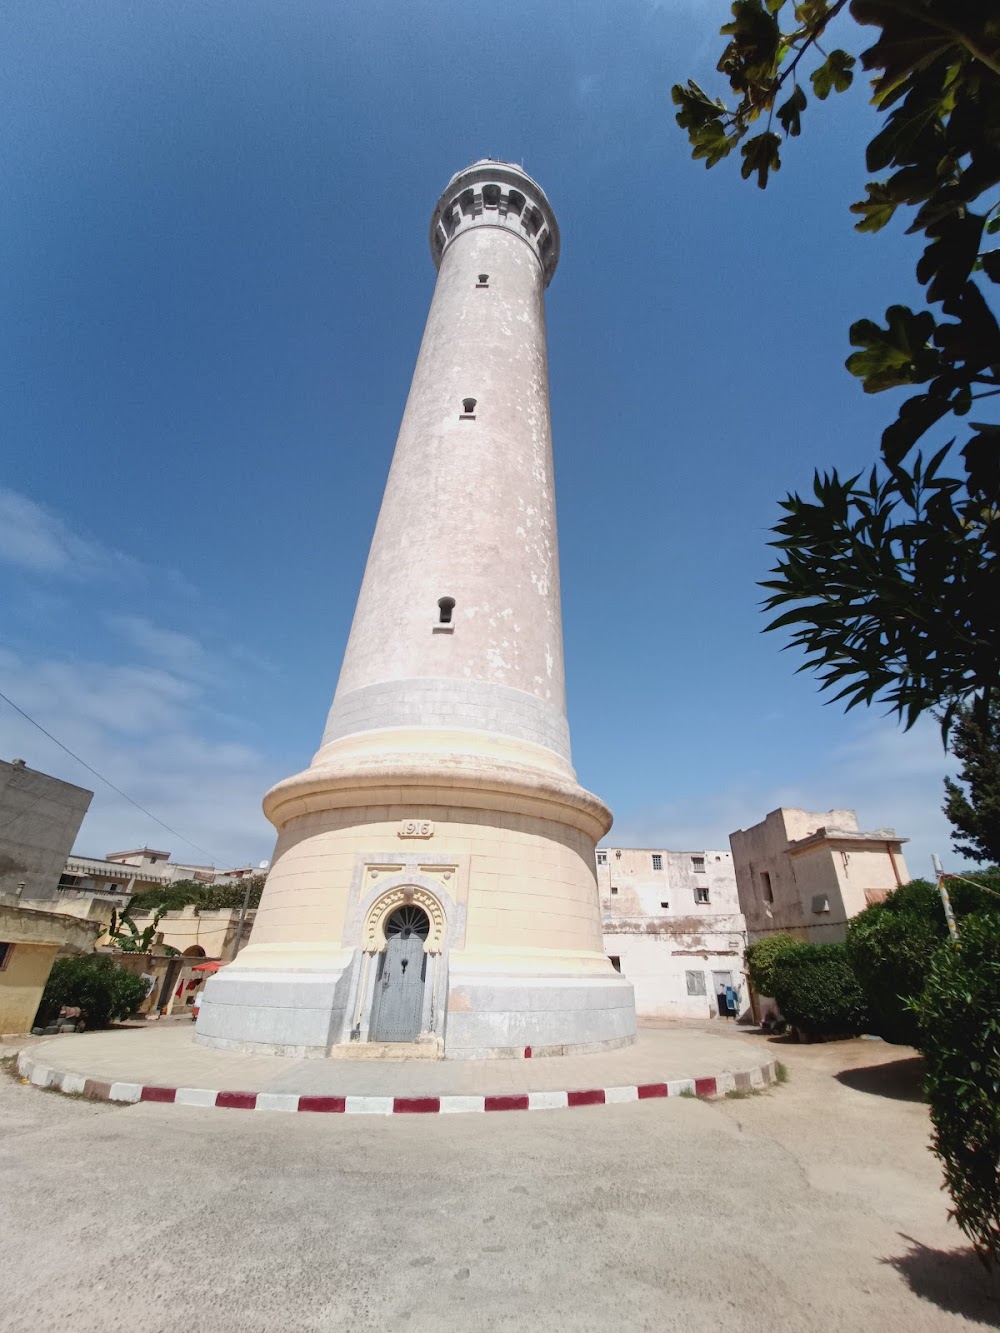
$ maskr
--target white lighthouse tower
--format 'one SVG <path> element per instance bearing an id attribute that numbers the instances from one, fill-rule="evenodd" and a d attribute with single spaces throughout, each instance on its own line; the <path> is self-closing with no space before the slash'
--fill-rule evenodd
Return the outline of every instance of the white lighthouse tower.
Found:
<path id="1" fill-rule="evenodd" d="M 322 1056 L 354 1042 L 398 1043 L 400 1053 L 472 1057 L 554 1054 L 625 1044 L 635 1036 L 634 992 L 604 956 L 593 847 L 612 825 L 606 805 L 576 783 L 566 716 L 544 307 L 544 293 L 559 260 L 559 230 L 543 190 L 518 166 L 485 159 L 454 175 L 433 213 L 430 241 L 438 276 L 335 695 L 322 743 L 309 768 L 272 788 L 263 805 L 279 836 L 249 945 L 208 983 L 196 1030 L 202 1044 Z"/>

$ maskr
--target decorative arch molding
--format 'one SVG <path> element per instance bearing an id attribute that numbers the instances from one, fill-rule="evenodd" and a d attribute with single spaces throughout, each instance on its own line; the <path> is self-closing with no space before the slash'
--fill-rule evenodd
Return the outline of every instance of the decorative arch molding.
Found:
<path id="1" fill-rule="evenodd" d="M 387 920 L 398 907 L 408 905 L 420 907 L 427 915 L 430 926 L 428 936 L 424 943 L 424 952 L 430 954 L 440 954 L 444 945 L 447 922 L 444 907 L 440 900 L 427 888 L 410 883 L 392 886 L 377 897 L 366 914 L 362 937 L 362 947 L 367 952 L 384 952 L 387 946 L 385 927 Z"/>

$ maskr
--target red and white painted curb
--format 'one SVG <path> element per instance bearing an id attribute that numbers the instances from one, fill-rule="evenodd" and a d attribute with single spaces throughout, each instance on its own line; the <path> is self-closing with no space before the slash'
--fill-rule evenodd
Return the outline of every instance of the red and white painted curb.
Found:
<path id="1" fill-rule="evenodd" d="M 150 1102 L 197 1107 L 268 1111 L 384 1115 L 549 1110 L 683 1096 L 711 1099 L 733 1091 L 761 1090 L 776 1081 L 775 1061 L 769 1061 L 751 1070 L 706 1077 L 603 1088 L 476 1095 L 400 1096 L 300 1094 L 207 1089 L 192 1087 L 171 1087 L 94 1079 L 78 1073 L 58 1071 L 22 1051 L 17 1066 L 20 1077 L 38 1087 L 120 1103 Z"/>

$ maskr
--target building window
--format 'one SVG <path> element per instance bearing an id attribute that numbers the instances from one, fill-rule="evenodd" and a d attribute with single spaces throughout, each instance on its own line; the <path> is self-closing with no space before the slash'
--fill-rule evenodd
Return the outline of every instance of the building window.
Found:
<path id="1" fill-rule="evenodd" d="M 665 900 L 661 900 L 660 905 L 661 909 L 669 909 L 669 901 Z"/>
<path id="2" fill-rule="evenodd" d="M 477 403 L 477 399 L 470 397 L 462 399 L 462 406 L 463 410 L 460 416 L 460 420 L 475 420 L 475 410 Z"/>
<path id="3" fill-rule="evenodd" d="M 708 904 L 710 900 L 708 887 L 698 885 L 695 890 L 696 898 L 696 903 L 701 904 Z"/>
<path id="4" fill-rule="evenodd" d="M 702 856 L 694 856 L 691 858 L 692 870 L 697 873 L 705 871 L 705 858 Z"/>
<path id="5" fill-rule="evenodd" d="M 652 869 L 655 871 L 661 871 L 663 868 L 662 854 L 652 854 Z"/>
<path id="6" fill-rule="evenodd" d="M 477 284 L 476 284 L 478 288 L 484 288 L 488 287 L 489 278 L 489 274 L 479 274 Z"/>
<path id="7" fill-rule="evenodd" d="M 616 972 L 621 973 L 621 963 L 620 956 L 609 956 L 609 960 Z"/>
<path id="8" fill-rule="evenodd" d="M 611 895 L 613 896 L 617 895 L 619 890 L 617 886 L 611 886 L 610 891 Z"/>
<path id="9" fill-rule="evenodd" d="M 607 865 L 607 852 L 598 850 L 596 854 L 597 865 Z"/>
<path id="10" fill-rule="evenodd" d="M 14 950 L 14 944 L 7 942 L 0 942 L 0 971 L 5 970 Z"/>
<path id="11" fill-rule="evenodd" d="M 760 880 L 763 897 L 765 902 L 770 903 L 774 901 L 770 874 L 765 871 L 760 871 Z"/>
<path id="12" fill-rule="evenodd" d="M 685 972 L 686 978 L 687 994 L 690 996 L 707 996 L 705 974 L 703 971 L 689 971 Z"/>
<path id="13" fill-rule="evenodd" d="M 450 597 L 443 597 L 438 600 L 439 614 L 439 624 L 446 625 L 452 623 L 452 614 L 456 603 L 454 598 Z"/>

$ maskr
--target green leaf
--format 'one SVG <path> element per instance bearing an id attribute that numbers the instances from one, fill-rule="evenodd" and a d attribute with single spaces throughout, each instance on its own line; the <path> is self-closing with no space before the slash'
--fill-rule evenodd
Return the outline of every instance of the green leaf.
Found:
<path id="1" fill-rule="evenodd" d="M 673 102 L 681 108 L 676 117 L 677 125 L 689 131 L 696 130 L 728 113 L 727 107 L 719 99 L 711 99 L 695 81 L 689 80 L 687 85 L 676 84 L 672 87 L 671 94 Z"/>
<path id="2" fill-rule="evenodd" d="M 759 0 L 735 0 L 731 7 L 734 20 L 720 29 L 720 33 L 731 38 L 729 50 L 752 72 L 764 73 L 772 67 L 781 41 L 781 32 L 776 19 Z"/>
<path id="3" fill-rule="evenodd" d="M 756 171 L 758 187 L 762 189 L 766 188 L 769 171 L 776 171 L 780 169 L 780 139 L 775 133 L 765 132 L 747 141 L 740 150 L 744 160 L 740 173 L 745 180 Z"/>
<path id="4" fill-rule="evenodd" d="M 791 95 L 785 103 L 775 111 L 779 122 L 787 135 L 794 137 L 800 136 L 801 130 L 800 116 L 807 104 L 807 99 L 800 86 L 796 84 Z"/>
<path id="5" fill-rule="evenodd" d="M 856 62 L 854 57 L 840 49 L 833 50 L 823 64 L 813 71 L 810 77 L 815 94 L 819 100 L 826 100 L 832 91 L 843 92 L 849 88 L 853 80 L 853 67 Z"/>
<path id="6" fill-rule="evenodd" d="M 888 465 L 892 466 L 899 463 L 922 435 L 952 408 L 948 398 L 927 393 L 908 398 L 900 407 L 898 417 L 883 433 L 881 443 L 883 457 Z"/>
<path id="7" fill-rule="evenodd" d="M 877 232 L 887 225 L 893 216 L 898 204 L 885 184 L 877 183 L 867 183 L 866 188 L 869 198 L 850 205 L 850 212 L 861 216 L 862 220 L 855 224 L 855 229 L 861 232 Z"/>
<path id="8" fill-rule="evenodd" d="M 850 326 L 851 345 L 864 349 L 849 356 L 845 364 L 850 373 L 862 379 L 865 393 L 875 393 L 904 384 L 917 382 L 930 377 L 928 365 L 936 365 L 936 356 L 929 345 L 936 323 L 929 311 L 916 314 L 906 306 L 893 305 L 886 311 L 887 327 L 883 329 L 871 320 L 861 320 Z"/>
<path id="9" fill-rule="evenodd" d="M 953 213 L 927 229 L 927 235 L 932 238 L 917 265 L 916 275 L 919 282 L 928 285 L 927 298 L 931 301 L 943 301 L 958 294 L 971 273 L 977 258 L 985 220 L 982 215 Z"/>
<path id="10" fill-rule="evenodd" d="M 738 140 L 738 135 L 728 135 L 721 120 L 714 120 L 690 133 L 689 137 L 692 144 L 692 158 L 696 160 L 705 159 L 706 168 L 710 168 L 727 155 Z"/>

